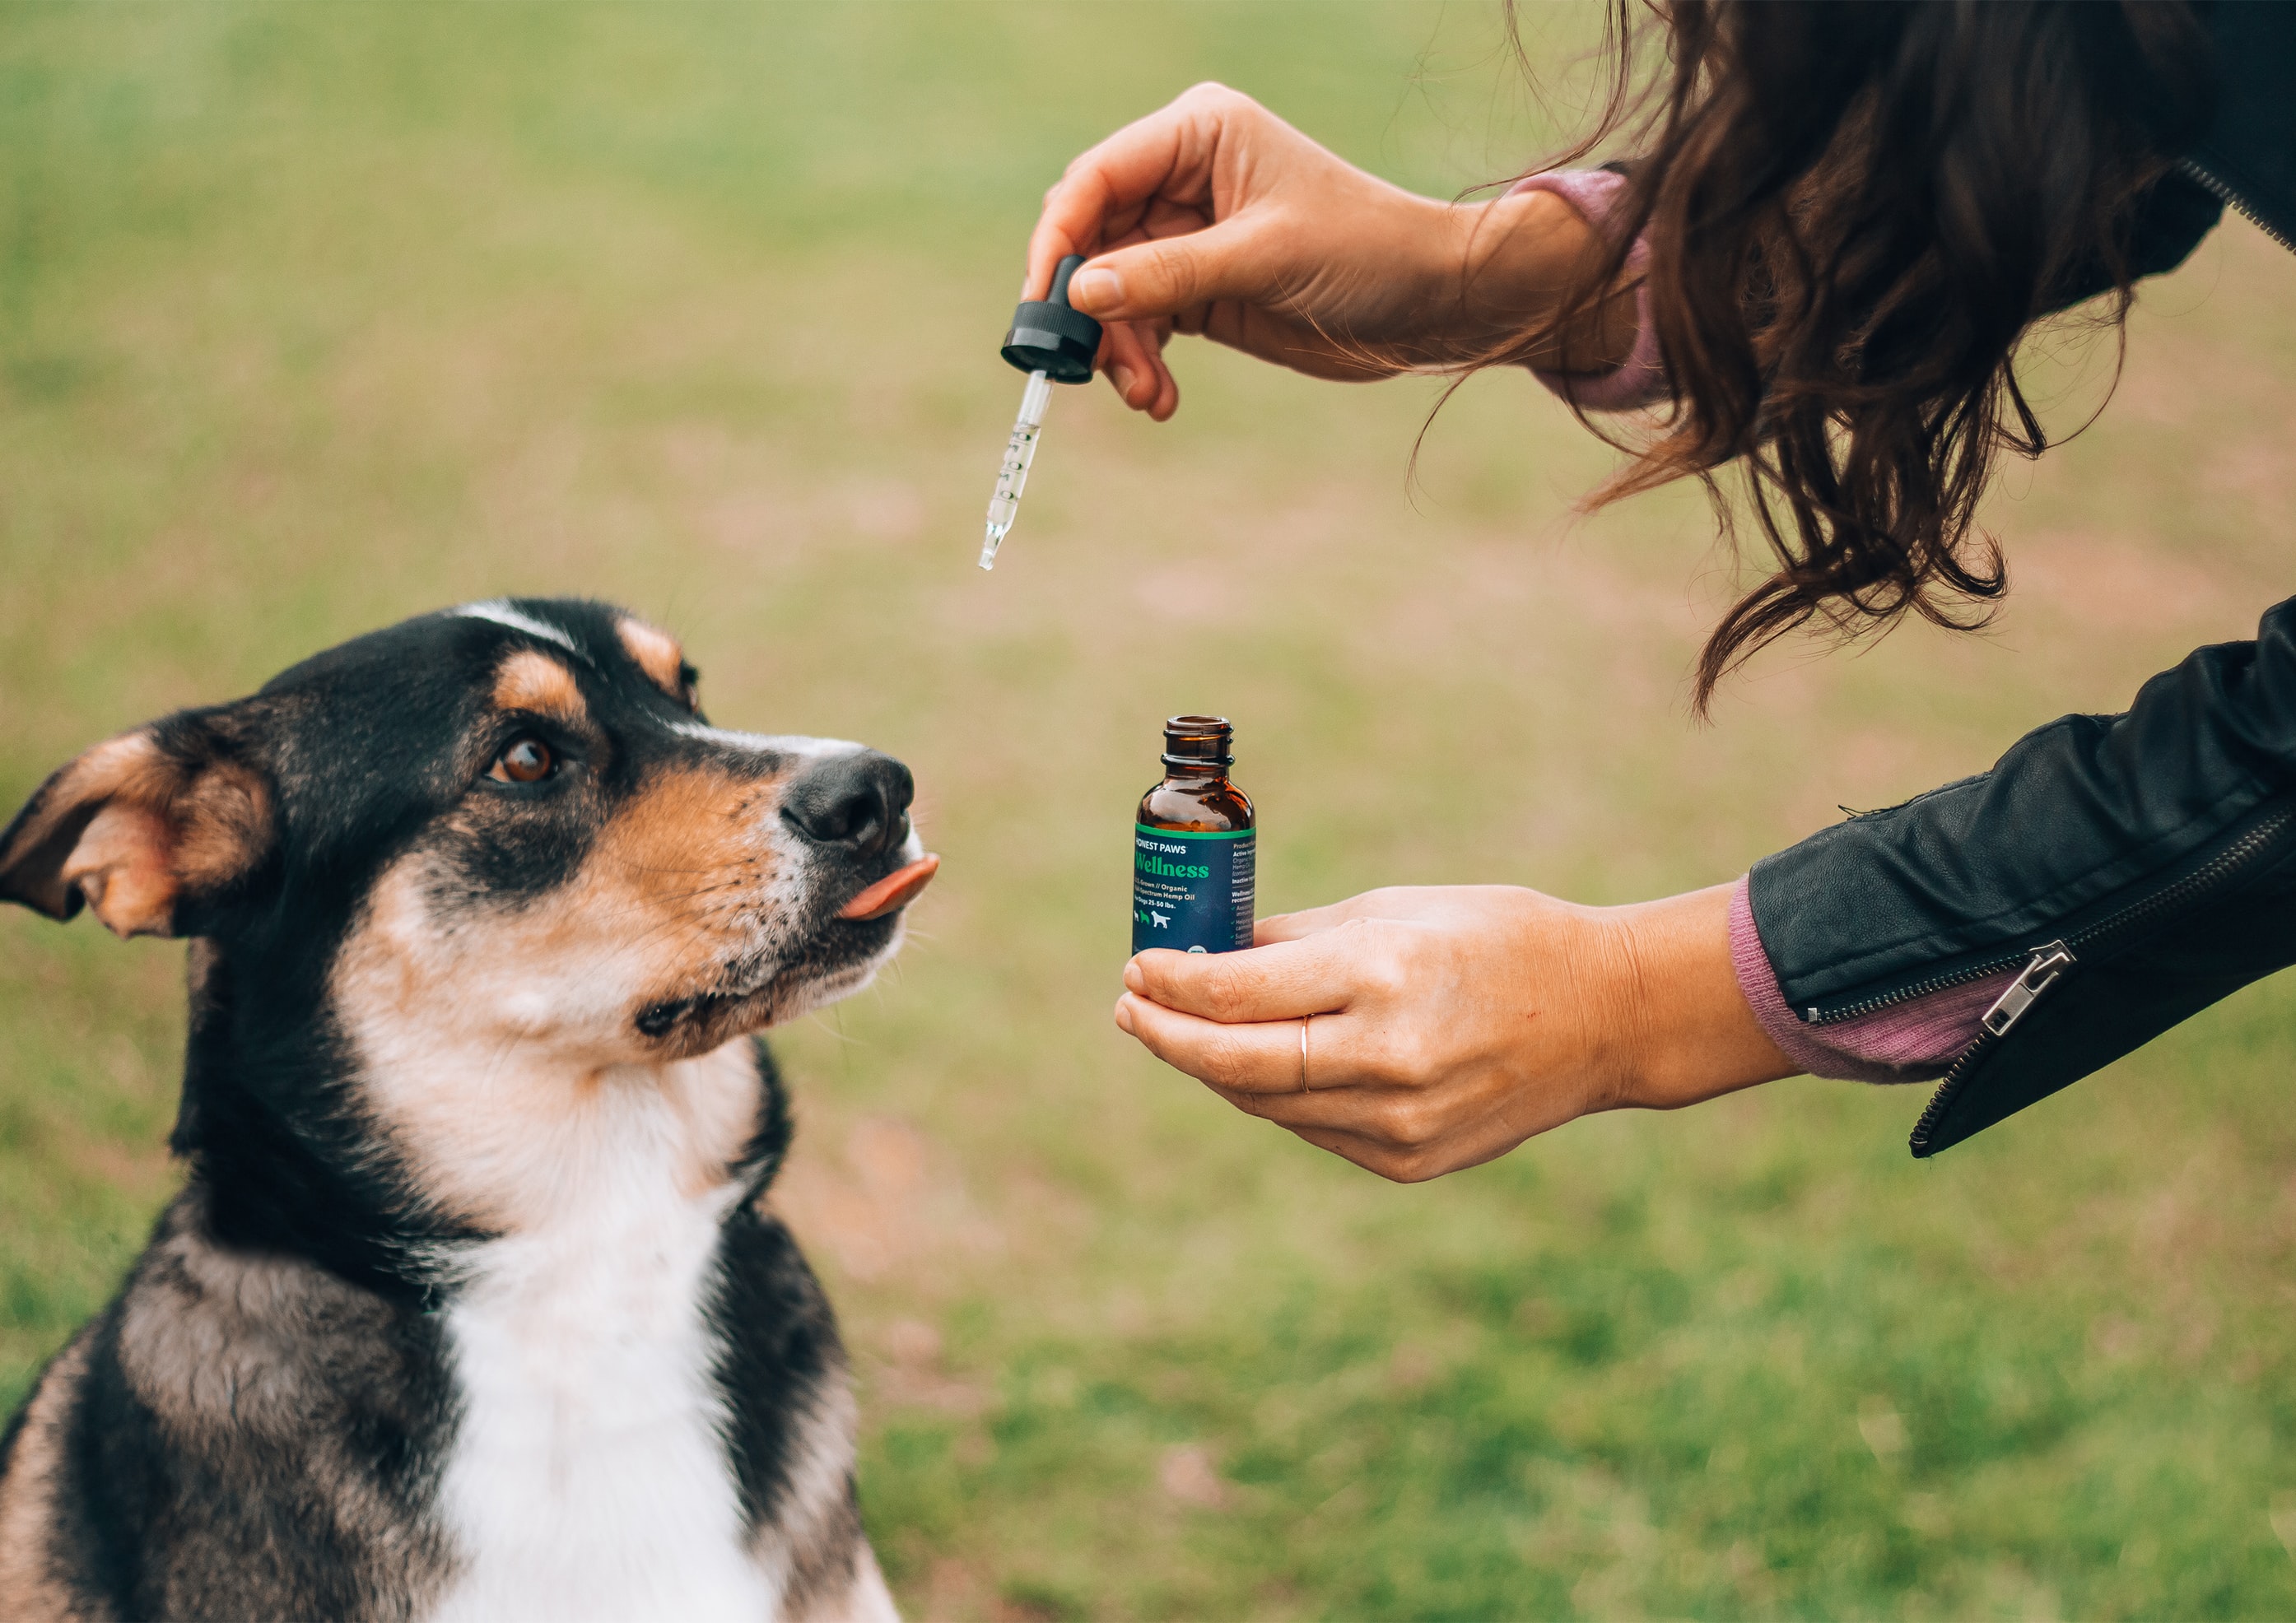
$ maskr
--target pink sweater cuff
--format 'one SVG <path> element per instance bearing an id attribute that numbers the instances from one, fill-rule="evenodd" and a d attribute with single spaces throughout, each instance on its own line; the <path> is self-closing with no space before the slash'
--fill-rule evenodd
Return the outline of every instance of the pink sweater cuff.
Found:
<path id="1" fill-rule="evenodd" d="M 1649 316 L 1647 283 L 1638 283 L 1636 291 L 1636 337 L 1628 357 L 1617 367 L 1597 373 L 1566 373 L 1534 368 L 1533 374 L 1549 389 L 1583 409 L 1610 412 L 1630 410 L 1667 400 L 1669 387 Z M 1554 170 L 1518 181 L 1507 195 L 1538 190 L 1560 196 L 1599 231 L 1606 228 L 1625 185 L 1625 177 L 1608 170 Z M 1636 242 L 1623 267 L 1628 275 L 1641 276 L 1646 270 L 1649 256 L 1646 243 Z"/>
<path id="2" fill-rule="evenodd" d="M 1751 914 L 1750 880 L 1742 876 L 1734 889 L 1730 907 L 1730 940 L 1734 966 L 1742 991 L 1766 1033 L 1793 1062 L 1819 1077 L 1875 1082 L 1923 1081 L 1942 1074 L 1979 1034 L 1980 1019 L 2020 971 L 2016 967 L 1866 1014 L 1821 1025 L 1803 1022 L 1787 1004 Z"/>

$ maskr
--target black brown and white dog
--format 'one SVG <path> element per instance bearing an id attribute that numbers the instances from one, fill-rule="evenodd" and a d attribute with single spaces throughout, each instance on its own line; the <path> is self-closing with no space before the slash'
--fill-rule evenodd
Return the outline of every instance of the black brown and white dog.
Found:
<path id="1" fill-rule="evenodd" d="M 587 602 L 515 599 L 428 615 L 316 655 L 239 702 L 180 713 L 98 746 L 54 774 L 0 838 L 0 896 L 63 919 L 84 905 L 116 933 L 192 937 L 187 1065 L 173 1144 L 189 1176 L 116 1300 L 52 1361 L 0 1447 L 0 1618 L 49 1619 L 742 1619 L 890 1617 L 892 1605 L 856 1511 L 852 1404 L 831 1309 L 787 1231 L 758 1205 L 791 1138 L 781 1081 L 756 1031 L 861 988 L 898 945 L 901 911 L 933 872 L 908 824 L 909 774 L 857 744 L 719 730 L 704 721 L 678 644 L 628 615 Z"/>

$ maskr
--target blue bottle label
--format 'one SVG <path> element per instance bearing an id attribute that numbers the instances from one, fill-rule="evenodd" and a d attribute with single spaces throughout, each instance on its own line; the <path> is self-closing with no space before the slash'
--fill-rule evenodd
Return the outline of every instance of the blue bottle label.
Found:
<path id="1" fill-rule="evenodd" d="M 1256 832 L 1202 832 L 1172 831 L 1136 824 L 1132 950 L 1164 947 L 1189 952 L 1224 952 L 1250 947 L 1253 937 Z"/>

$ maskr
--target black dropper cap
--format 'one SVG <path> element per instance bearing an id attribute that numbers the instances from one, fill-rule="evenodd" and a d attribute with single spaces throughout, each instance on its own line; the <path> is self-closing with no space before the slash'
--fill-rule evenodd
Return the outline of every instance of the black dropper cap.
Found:
<path id="1" fill-rule="evenodd" d="M 1015 368 L 1029 373 L 1044 370 L 1053 381 L 1066 383 L 1089 382 L 1102 335 L 1101 324 L 1070 307 L 1067 293 L 1072 275 L 1084 262 L 1083 255 L 1070 255 L 1060 260 L 1046 299 L 1021 301 L 1002 347 L 1002 356 Z"/>

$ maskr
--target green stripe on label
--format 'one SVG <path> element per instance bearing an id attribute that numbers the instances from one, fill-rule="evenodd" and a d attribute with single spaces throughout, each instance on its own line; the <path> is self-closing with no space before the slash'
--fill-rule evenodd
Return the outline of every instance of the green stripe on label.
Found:
<path id="1" fill-rule="evenodd" d="M 1201 832 L 1175 830 L 1136 824 L 1136 832 L 1160 838 L 1216 840 L 1250 838 L 1257 832 L 1252 829 L 1230 831 Z"/>

